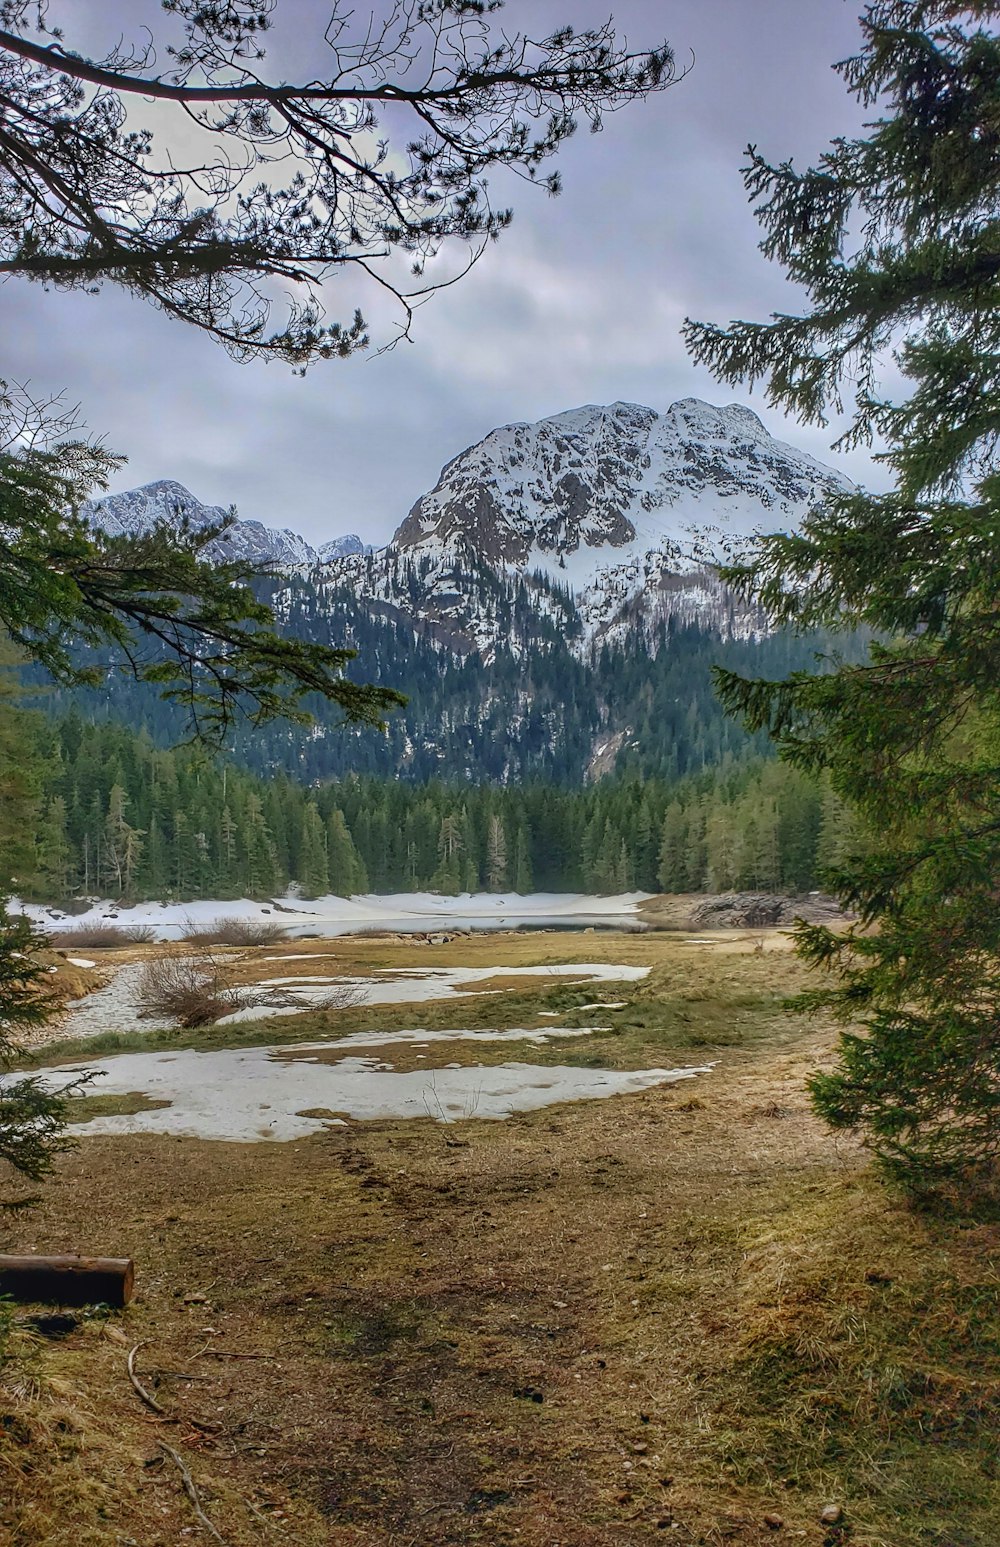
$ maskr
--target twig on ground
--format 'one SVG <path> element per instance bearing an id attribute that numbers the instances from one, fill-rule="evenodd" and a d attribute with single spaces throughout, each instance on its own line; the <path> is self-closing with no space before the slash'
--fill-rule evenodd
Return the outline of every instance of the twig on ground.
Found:
<path id="1" fill-rule="evenodd" d="M 165 1410 L 140 1382 L 135 1372 L 135 1356 L 143 1343 L 139 1342 L 129 1351 L 127 1365 L 130 1382 L 142 1401 L 155 1413 L 164 1418 L 168 1416 Z"/>
<path id="2" fill-rule="evenodd" d="M 222 1547 L 226 1547 L 225 1540 L 203 1510 L 197 1488 L 187 1467 L 179 1453 L 161 1439 L 159 1446 L 174 1463 L 180 1472 L 184 1491 L 190 1501 L 199 1522 Z"/>
<path id="3" fill-rule="evenodd" d="M 204 1349 L 199 1352 L 218 1359 L 254 1360 L 270 1362 L 276 1362 L 276 1356 L 250 1352 L 240 1352 L 212 1349 Z"/>
<path id="4" fill-rule="evenodd" d="M 128 1357 L 128 1373 L 131 1384 L 144 1403 L 165 1423 L 185 1423 L 205 1434 L 213 1434 L 218 1432 L 220 1427 L 218 1424 L 200 1420 L 188 1415 L 181 1417 L 169 1414 L 140 1382 L 135 1372 L 135 1356 L 143 1343 L 139 1342 L 131 1350 Z M 178 1378 L 186 1379 L 191 1378 L 178 1371 Z"/>

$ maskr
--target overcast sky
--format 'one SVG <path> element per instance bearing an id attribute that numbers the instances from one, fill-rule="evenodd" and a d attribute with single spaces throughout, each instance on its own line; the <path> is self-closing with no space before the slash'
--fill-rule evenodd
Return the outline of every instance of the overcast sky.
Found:
<path id="1" fill-rule="evenodd" d="M 739 168 L 748 141 L 773 159 L 813 160 L 833 135 L 856 129 L 859 112 L 830 66 L 857 47 L 859 0 L 507 0 L 506 22 L 537 36 L 568 19 L 579 29 L 610 14 L 635 47 L 666 38 L 691 70 L 677 87 L 608 119 L 602 135 L 579 134 L 559 157 L 566 191 L 556 200 L 524 185 L 495 190 L 495 202 L 514 202 L 515 225 L 461 284 L 439 294 L 417 316 L 412 339 L 389 353 L 318 365 L 302 380 L 280 363 L 238 365 L 203 335 L 108 287 L 99 297 L 53 293 L 14 279 L 0 286 L 0 375 L 79 400 L 90 428 L 130 460 L 112 487 L 127 488 L 162 477 L 176 478 L 207 504 L 237 505 L 241 516 L 299 530 L 314 543 L 351 530 L 376 543 L 387 539 L 417 497 L 435 483 L 441 465 L 499 424 L 540 418 L 579 405 L 625 399 L 663 410 L 680 397 L 749 401 L 773 432 L 863 480 L 870 470 L 864 455 L 837 458 L 827 449 L 835 434 L 786 422 L 756 396 L 722 387 L 688 361 L 678 330 L 686 315 L 723 322 L 796 306 L 795 296 L 757 250 L 758 229 L 747 209 Z M 323 0 L 281 0 L 295 15 L 300 42 L 325 20 Z M 100 0 L 100 19 L 127 32 L 138 10 L 131 0 Z M 328 287 L 330 315 L 349 318 L 358 299 L 346 280 Z M 94 11 L 97 0 L 73 0 L 61 19 Z M 84 46 L 67 25 L 65 47 Z"/>

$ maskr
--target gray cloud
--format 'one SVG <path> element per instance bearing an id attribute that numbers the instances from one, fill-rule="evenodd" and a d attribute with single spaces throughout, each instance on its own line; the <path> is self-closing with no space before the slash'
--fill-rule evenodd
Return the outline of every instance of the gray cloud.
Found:
<path id="1" fill-rule="evenodd" d="M 857 46 L 856 4 L 821 0 L 508 0 L 507 19 L 538 36 L 569 17 L 578 28 L 614 12 L 617 24 L 637 46 L 667 35 L 682 63 L 695 56 L 686 80 L 659 98 L 611 117 L 599 137 L 581 132 L 562 155 L 566 192 L 556 201 L 520 183 L 493 189 L 495 201 L 515 204 L 515 226 L 462 283 L 438 295 L 418 313 L 412 340 L 384 354 L 316 367 L 303 381 L 279 365 L 236 365 L 205 338 L 108 287 L 98 298 L 46 292 L 17 280 L 0 287 L 0 373 L 81 401 L 90 427 L 130 459 L 115 488 L 174 476 L 207 503 L 237 504 L 243 516 L 297 528 L 315 542 L 351 528 L 383 541 L 448 459 L 501 422 L 540 417 L 578 404 L 628 399 L 663 408 L 680 396 L 697 395 L 719 402 L 747 396 L 720 386 L 687 359 L 678 332 L 685 314 L 722 321 L 796 306 L 796 296 L 755 248 L 758 236 L 738 175 L 743 148 L 751 140 L 774 158 L 813 159 L 833 134 L 854 130 L 859 113 L 830 66 Z M 791 425 L 750 397 L 772 431 L 828 460 L 834 432 Z M 69 13 L 131 26 L 139 8 L 124 1 L 76 10 Z M 358 297 L 345 284 L 329 286 L 330 314 L 349 315 Z M 378 336 L 391 337 L 392 320 L 377 295 L 364 300 Z M 839 462 L 852 476 L 877 481 L 867 457 L 858 452 Z M 321 23 L 321 0 L 294 0 L 301 40 L 303 12 Z"/>

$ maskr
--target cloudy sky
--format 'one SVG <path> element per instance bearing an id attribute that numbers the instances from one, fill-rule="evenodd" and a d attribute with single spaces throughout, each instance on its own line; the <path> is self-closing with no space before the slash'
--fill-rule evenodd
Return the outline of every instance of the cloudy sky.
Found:
<path id="1" fill-rule="evenodd" d="M 79 400 L 90 428 L 129 458 L 113 487 L 128 488 L 163 476 L 178 479 L 206 504 L 237 505 L 242 516 L 297 529 L 315 543 L 351 530 L 374 542 L 384 541 L 446 461 L 499 424 L 543 417 L 583 403 L 631 400 L 663 410 L 679 397 L 749 401 L 774 432 L 862 479 L 871 471 L 864 455 L 835 459 L 828 449 L 834 433 L 788 423 L 756 399 L 721 386 L 687 360 L 679 333 L 685 315 L 720 321 L 795 307 L 795 296 L 761 255 L 739 174 L 743 148 L 751 141 L 772 159 L 812 160 L 833 135 L 856 129 L 859 112 L 830 66 L 857 46 L 859 0 L 507 0 L 506 23 L 538 36 L 568 19 L 578 28 L 613 15 L 634 47 L 666 38 L 689 71 L 680 85 L 608 119 L 602 135 L 580 134 L 560 156 L 566 191 L 556 200 L 521 184 L 494 188 L 494 202 L 515 204 L 515 225 L 462 283 L 437 295 L 418 315 L 410 341 L 387 353 L 318 365 L 302 380 L 278 363 L 237 365 L 205 337 L 109 287 L 100 296 L 48 293 L 17 279 L 0 286 L 1 375 Z M 132 0 L 76 0 L 62 11 L 68 49 L 92 40 L 73 31 L 73 16 L 129 32 L 138 11 Z M 326 20 L 323 0 L 281 0 L 296 16 L 299 47 Z M 330 315 L 349 318 L 359 298 L 346 279 L 328 287 Z M 389 318 L 373 318 L 384 338 Z"/>

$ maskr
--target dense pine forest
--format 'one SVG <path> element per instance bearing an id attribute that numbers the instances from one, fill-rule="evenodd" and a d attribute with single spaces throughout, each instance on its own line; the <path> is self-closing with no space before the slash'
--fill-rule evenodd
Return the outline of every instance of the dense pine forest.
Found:
<path id="1" fill-rule="evenodd" d="M 267 779 L 190 748 L 157 748 L 146 731 L 135 733 L 117 724 L 88 722 L 77 712 L 55 722 L 36 712 L 5 708 L 0 737 L 0 831 L 13 885 L 26 897 L 53 902 L 95 896 L 135 900 L 267 897 L 296 882 L 305 894 L 411 891 L 678 891 L 754 887 L 803 891 L 816 885 L 821 866 L 836 859 L 851 832 L 838 799 L 784 764 L 750 755 L 680 779 L 641 779 L 624 774 L 573 791 L 540 784 L 510 787 L 432 782 L 422 786 L 355 776 L 310 787 L 283 774 Z"/>

